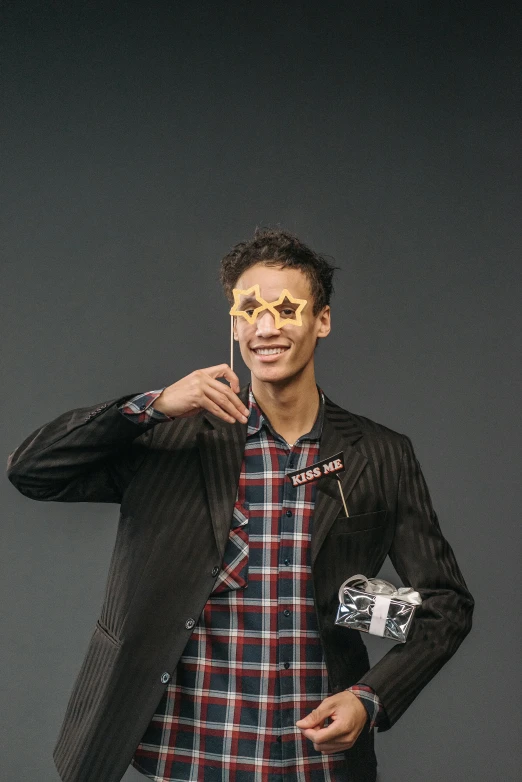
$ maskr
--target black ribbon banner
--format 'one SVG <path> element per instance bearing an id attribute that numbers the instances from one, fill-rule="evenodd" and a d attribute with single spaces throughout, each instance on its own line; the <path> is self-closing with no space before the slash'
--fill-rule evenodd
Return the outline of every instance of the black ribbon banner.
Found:
<path id="1" fill-rule="evenodd" d="M 336 474 L 345 470 L 344 461 L 344 456 L 343 451 L 311 465 L 305 470 L 299 470 L 287 473 L 287 476 L 291 481 L 294 487 L 310 483 L 318 480 L 324 476 L 335 476 Z"/>

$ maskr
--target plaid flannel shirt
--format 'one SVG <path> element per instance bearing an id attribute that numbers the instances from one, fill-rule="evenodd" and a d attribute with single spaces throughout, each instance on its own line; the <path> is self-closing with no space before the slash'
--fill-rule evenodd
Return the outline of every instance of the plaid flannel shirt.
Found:
<path id="1" fill-rule="evenodd" d="M 221 570 L 212 593 L 177 666 L 175 681 L 170 682 L 131 761 L 135 768 L 157 782 L 228 780 L 232 782 L 316 782 L 346 780 L 345 753 L 324 754 L 317 752 L 294 724 L 328 696 L 328 678 L 316 621 L 310 565 L 311 523 L 315 500 L 315 483 L 293 488 L 285 473 L 297 469 L 305 469 L 318 459 L 324 404 L 322 392 L 320 410 L 313 429 L 290 446 L 275 432 L 257 404 L 250 389 L 247 438 L 230 532 Z M 151 406 L 163 389 L 138 395 L 119 407 L 122 413 L 136 422 L 173 420 Z M 368 713 L 367 730 L 378 724 L 384 708 L 371 687 L 356 684 L 348 689 L 361 699 Z"/>

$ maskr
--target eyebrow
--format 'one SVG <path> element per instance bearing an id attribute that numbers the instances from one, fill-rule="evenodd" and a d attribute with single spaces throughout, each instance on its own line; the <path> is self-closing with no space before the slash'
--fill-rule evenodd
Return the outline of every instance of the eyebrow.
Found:
<path id="1" fill-rule="evenodd" d="M 286 308 L 289 307 L 296 308 L 296 303 L 291 301 L 286 295 L 282 302 L 278 305 Z"/>
<path id="2" fill-rule="evenodd" d="M 254 305 L 261 306 L 261 302 L 256 298 L 251 296 L 249 296 L 241 302 L 242 311 L 244 311 L 247 306 Z"/>

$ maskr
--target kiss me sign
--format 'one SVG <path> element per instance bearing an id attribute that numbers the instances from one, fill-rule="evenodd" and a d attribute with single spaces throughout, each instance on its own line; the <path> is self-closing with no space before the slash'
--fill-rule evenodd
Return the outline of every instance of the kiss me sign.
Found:
<path id="1" fill-rule="evenodd" d="M 345 470 L 343 455 L 342 451 L 328 458 L 310 465 L 310 467 L 304 471 L 296 471 L 287 473 L 287 477 L 291 480 L 293 486 L 295 487 L 316 481 L 325 476 L 333 476 L 340 472 Z"/>

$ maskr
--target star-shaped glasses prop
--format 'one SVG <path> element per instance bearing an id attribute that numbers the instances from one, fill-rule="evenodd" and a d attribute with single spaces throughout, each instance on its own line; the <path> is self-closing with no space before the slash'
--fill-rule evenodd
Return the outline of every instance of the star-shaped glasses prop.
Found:
<path id="1" fill-rule="evenodd" d="M 267 301 L 261 297 L 258 283 L 247 290 L 233 288 L 234 303 L 229 312 L 230 316 L 243 317 L 249 324 L 253 324 L 261 312 L 268 310 L 274 315 L 275 327 L 280 330 L 284 325 L 302 326 L 302 311 L 307 303 L 307 300 L 293 297 L 287 289 L 283 289 L 278 299 L 271 302 Z"/>

